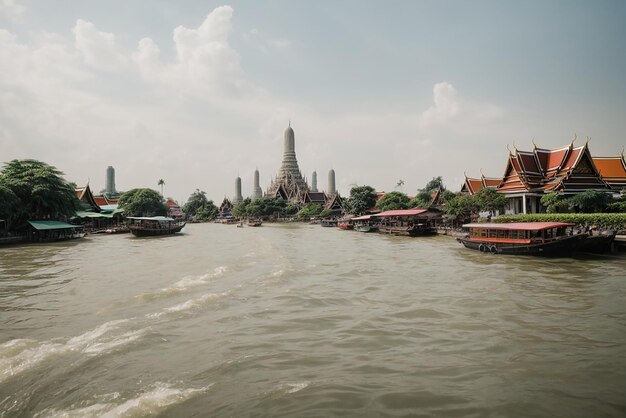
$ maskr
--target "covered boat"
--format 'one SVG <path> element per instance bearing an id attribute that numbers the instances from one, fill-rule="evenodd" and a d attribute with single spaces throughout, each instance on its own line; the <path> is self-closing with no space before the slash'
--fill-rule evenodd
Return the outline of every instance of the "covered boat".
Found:
<path id="1" fill-rule="evenodd" d="M 441 220 L 441 211 L 431 208 L 427 209 L 417 208 L 402 210 L 393 210 L 382 212 L 371 217 L 380 220 L 378 232 L 388 234 L 410 236 L 415 236 L 436 234 L 436 222 Z"/>
<path id="2" fill-rule="evenodd" d="M 157 216 L 155 217 L 128 217 L 128 227 L 133 234 L 138 237 L 145 236 L 149 236 L 168 235 L 180 232 L 186 223 L 169 217 Z"/>
<path id="3" fill-rule="evenodd" d="M 63 222 L 50 220 L 29 220 L 30 229 L 28 235 L 28 240 L 35 242 L 49 242 L 67 240 L 83 238 L 85 235 L 83 225 L 74 225 Z"/>
<path id="4" fill-rule="evenodd" d="M 379 227 L 378 226 L 378 221 L 370 215 L 365 215 L 353 218 L 352 219 L 354 226 L 354 230 L 360 232 L 377 232 Z"/>
<path id="5" fill-rule="evenodd" d="M 469 235 L 457 238 L 458 242 L 462 243 L 465 247 L 483 252 L 509 254 L 547 255 L 558 254 L 569 254 L 576 250 L 587 237 L 587 234 L 574 229 L 575 223 L 551 222 L 524 222 L 520 223 L 473 223 L 462 225 L 469 230 Z"/>

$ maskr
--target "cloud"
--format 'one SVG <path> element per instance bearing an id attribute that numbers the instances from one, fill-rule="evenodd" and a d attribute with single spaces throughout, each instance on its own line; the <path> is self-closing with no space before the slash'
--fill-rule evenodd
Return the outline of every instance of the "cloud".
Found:
<path id="1" fill-rule="evenodd" d="M 455 87 L 449 82 L 443 81 L 434 85 L 433 90 L 433 104 L 418 116 L 418 127 L 424 132 L 432 132 L 439 129 L 456 130 L 461 130 L 474 129 L 481 126 L 495 122 L 503 116 L 503 109 L 496 105 L 487 103 L 482 103 L 467 99 L 461 98 Z"/>
<path id="2" fill-rule="evenodd" d="M 79 19 L 72 31 L 75 37 L 75 47 L 81 52 L 86 64 L 99 69 L 111 71 L 115 71 L 123 69 L 127 64 L 128 60 L 122 53 L 118 52 L 115 43 L 115 37 L 113 33 L 99 32 L 93 23 Z"/>
<path id="3" fill-rule="evenodd" d="M 4 16 L 10 20 L 18 22 L 22 19 L 26 12 L 26 8 L 14 0 L 0 0 L 0 16 Z"/>
<path id="4" fill-rule="evenodd" d="M 247 42 L 254 46 L 257 50 L 266 55 L 269 55 L 273 51 L 289 49 L 293 44 L 291 40 L 273 38 L 255 28 L 243 33 L 242 38 Z"/>
<path id="5" fill-rule="evenodd" d="M 214 94 L 242 94 L 246 88 L 251 87 L 246 81 L 240 65 L 240 55 L 229 45 L 229 39 L 232 29 L 232 23 L 233 9 L 229 6 L 221 6 L 212 11 L 198 28 L 192 29 L 182 26 L 177 27 L 173 32 L 173 38 L 176 54 L 176 61 L 169 63 L 162 61 L 158 45 L 151 38 L 144 38 L 140 40 L 137 52 L 134 56 L 142 75 L 146 81 L 161 83 L 184 90 L 186 93 L 199 95 Z"/>

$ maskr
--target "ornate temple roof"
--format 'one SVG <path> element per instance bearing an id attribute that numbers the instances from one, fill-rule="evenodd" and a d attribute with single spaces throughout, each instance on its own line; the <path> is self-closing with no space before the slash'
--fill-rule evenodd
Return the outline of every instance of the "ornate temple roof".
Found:
<path id="1" fill-rule="evenodd" d="M 591 156 L 587 143 L 578 147 L 574 147 L 573 142 L 567 146 L 552 150 L 535 147 L 532 152 L 515 150 L 515 152 L 510 152 L 503 178 L 497 189 L 501 193 L 533 192 L 542 193 L 552 191 L 559 191 L 567 193 L 573 193 L 586 190 L 608 190 L 608 185 L 603 180 Z"/>
<path id="2" fill-rule="evenodd" d="M 277 175 L 272 181 L 266 192 L 265 196 L 272 197 L 281 197 L 289 201 L 301 203 L 305 202 L 306 193 L 310 191 L 306 182 L 303 178 L 297 162 L 295 150 L 295 134 L 290 125 L 284 130 L 284 141 L 283 158 L 282 163 Z"/>
<path id="3" fill-rule="evenodd" d="M 482 176 L 479 178 L 470 178 L 466 176 L 465 181 L 461 189 L 461 193 L 470 193 L 468 194 L 473 195 L 485 188 L 492 188 L 496 189 L 500 184 L 503 180 L 500 178 L 493 178 Z"/>
<path id="4" fill-rule="evenodd" d="M 623 154 L 615 157 L 593 157 L 593 161 L 604 181 L 613 189 L 622 189 L 626 188 L 626 161 Z"/>
<path id="5" fill-rule="evenodd" d="M 100 206 L 97 202 L 88 184 L 84 187 L 76 188 L 75 191 L 77 197 L 81 202 L 85 210 L 95 212 L 100 212 L 101 210 Z"/>

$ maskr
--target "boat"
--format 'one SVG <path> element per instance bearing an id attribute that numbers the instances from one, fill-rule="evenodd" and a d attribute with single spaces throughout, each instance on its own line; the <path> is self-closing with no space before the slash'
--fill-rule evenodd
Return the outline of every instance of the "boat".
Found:
<path id="1" fill-rule="evenodd" d="M 380 220 L 378 228 L 379 233 L 403 236 L 414 236 L 431 235 L 436 234 L 436 222 L 441 219 L 441 211 L 434 209 L 413 208 L 404 210 L 392 210 L 373 215 L 371 217 Z"/>
<path id="2" fill-rule="evenodd" d="M 254 227 L 258 227 L 262 226 L 262 220 L 258 219 L 249 219 L 248 222 L 248 226 Z"/>
<path id="3" fill-rule="evenodd" d="M 462 225 L 470 231 L 465 237 L 458 237 L 457 241 L 462 243 L 465 247 L 487 253 L 500 254 L 547 255 L 569 254 L 581 247 L 581 243 L 587 238 L 587 234 L 574 228 L 577 224 L 560 222 L 523 222 L 519 223 L 473 223 Z"/>
<path id="4" fill-rule="evenodd" d="M 46 220 L 34 221 L 29 219 L 28 223 L 30 226 L 28 233 L 28 240 L 32 242 L 49 242 L 79 239 L 85 237 L 84 226 L 82 225 L 76 225 L 58 221 Z"/>
<path id="5" fill-rule="evenodd" d="M 323 227 L 333 227 L 337 226 L 337 220 L 335 219 L 323 219 L 320 221 L 320 225 Z"/>
<path id="6" fill-rule="evenodd" d="M 336 225 L 337 227 L 343 230 L 350 230 L 354 229 L 354 224 L 349 220 L 341 220 L 336 223 Z"/>
<path id="7" fill-rule="evenodd" d="M 378 232 L 379 228 L 378 222 L 372 218 L 372 215 L 364 215 L 351 219 L 354 223 L 354 231 L 369 233 L 367 232 Z"/>
<path id="8" fill-rule="evenodd" d="M 186 224 L 185 222 L 168 217 L 160 216 L 153 217 L 128 217 L 128 227 L 131 233 L 137 237 L 150 236 L 170 235 L 181 231 Z"/>

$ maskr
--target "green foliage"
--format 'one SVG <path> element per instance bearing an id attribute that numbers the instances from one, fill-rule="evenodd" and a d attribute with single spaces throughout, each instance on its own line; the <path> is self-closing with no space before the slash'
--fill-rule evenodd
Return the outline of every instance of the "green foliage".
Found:
<path id="1" fill-rule="evenodd" d="M 206 198 L 206 192 L 196 189 L 191 195 L 187 202 L 183 205 L 182 209 L 186 218 L 193 218 L 202 221 L 213 220 L 217 215 L 218 209 L 214 203 Z"/>
<path id="2" fill-rule="evenodd" d="M 455 193 L 451 191 L 446 189 L 445 191 L 444 189 L 441 199 L 441 203 L 445 203 L 451 200 L 456 197 L 456 194 Z"/>
<path id="3" fill-rule="evenodd" d="M 274 216 L 280 217 L 285 216 L 286 210 L 286 201 L 280 198 L 264 198 L 252 200 L 247 197 L 244 201 L 236 205 L 233 209 L 233 216 L 240 218 L 266 218 Z"/>
<path id="4" fill-rule="evenodd" d="M 626 201 L 615 201 L 617 202 L 610 203 L 607 208 L 607 212 L 618 213 L 626 213 Z"/>
<path id="5" fill-rule="evenodd" d="M 350 191 L 350 196 L 347 200 L 346 210 L 350 213 L 356 215 L 361 215 L 368 212 L 371 208 L 375 207 L 377 195 L 375 189 L 370 186 L 365 185 L 363 186 L 354 186 Z"/>
<path id="6" fill-rule="evenodd" d="M 0 174 L 0 213 L 8 224 L 18 228 L 25 225 L 28 219 L 48 219 L 67 220 L 73 216 L 81 207 L 80 203 L 76 196 L 74 187 L 62 178 L 63 173 L 54 167 L 36 160 L 28 159 L 24 160 L 13 160 L 5 164 Z"/>
<path id="7" fill-rule="evenodd" d="M 553 192 L 547 194 L 542 197 L 540 201 L 542 206 L 546 208 L 547 213 L 565 213 L 569 212 L 569 205 L 567 201 L 563 196 L 558 193 Z"/>
<path id="8" fill-rule="evenodd" d="M 252 201 L 250 198 L 247 198 L 242 201 L 238 203 L 235 204 L 232 211 L 233 216 L 234 216 L 238 218 L 246 218 L 247 216 L 247 210 Z"/>
<path id="9" fill-rule="evenodd" d="M 331 216 L 333 212 L 331 209 L 324 209 L 319 213 L 319 217 L 322 218 L 327 218 Z"/>
<path id="10" fill-rule="evenodd" d="M 412 207 L 427 208 L 431 206 L 433 202 L 432 201 L 431 191 L 423 190 L 422 189 L 410 203 L 409 206 Z"/>
<path id="11" fill-rule="evenodd" d="M 501 223 L 512 222 L 565 222 L 574 223 L 578 225 L 595 225 L 600 228 L 617 230 L 626 229 L 626 213 L 582 213 L 546 214 L 530 214 L 508 215 L 499 216 L 493 221 Z"/>
<path id="12" fill-rule="evenodd" d="M 459 195 L 447 202 L 443 211 L 447 214 L 466 219 L 470 218 L 472 214 L 476 214 L 480 209 L 480 207 L 476 197 L 469 195 Z"/>
<path id="13" fill-rule="evenodd" d="M 570 209 L 578 213 L 597 213 L 605 211 L 613 199 L 609 194 L 595 191 L 585 191 L 577 194 L 568 199 Z"/>
<path id="14" fill-rule="evenodd" d="M 443 184 L 442 176 L 438 176 L 431 179 L 421 191 L 428 192 L 432 192 L 444 187 Z"/>
<path id="15" fill-rule="evenodd" d="M 288 216 L 292 216 L 296 214 L 300 209 L 300 208 L 297 204 L 293 203 L 289 203 L 285 208 L 284 211 L 284 215 Z"/>
<path id="16" fill-rule="evenodd" d="M 380 211 L 395 210 L 406 209 L 410 207 L 410 201 L 409 197 L 405 194 L 397 191 L 393 191 L 384 195 L 378 202 L 376 206 Z"/>
<path id="17" fill-rule="evenodd" d="M 503 210 L 507 202 L 506 197 L 492 188 L 485 188 L 481 190 L 474 196 L 476 200 L 478 206 L 481 211 L 487 211 L 493 213 L 499 210 Z"/>
<path id="18" fill-rule="evenodd" d="M 308 219 L 312 217 L 317 216 L 322 212 L 322 208 L 323 207 L 318 204 L 308 204 L 302 208 L 296 215 L 297 218 L 302 219 Z"/>
<path id="19" fill-rule="evenodd" d="M 123 194 L 118 202 L 118 207 L 123 210 L 125 216 L 142 216 L 146 217 L 157 216 L 167 216 L 169 209 L 162 201 L 162 196 L 157 191 L 147 188 L 137 188 L 128 191 Z"/>

